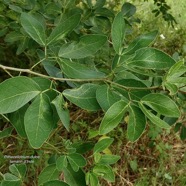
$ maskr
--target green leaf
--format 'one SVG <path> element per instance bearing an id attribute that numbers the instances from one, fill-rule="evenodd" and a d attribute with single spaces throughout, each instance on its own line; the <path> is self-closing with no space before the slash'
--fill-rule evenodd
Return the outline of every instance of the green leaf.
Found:
<path id="1" fill-rule="evenodd" d="M 4 180 L 7 181 L 21 181 L 19 180 L 21 179 L 16 176 L 10 173 L 5 173 L 4 176 Z"/>
<path id="2" fill-rule="evenodd" d="M 117 102 L 112 105 L 107 111 L 101 123 L 99 130 L 102 135 L 107 133 L 114 129 L 121 121 L 128 107 L 128 106 L 125 101 L 121 100 Z"/>
<path id="3" fill-rule="evenodd" d="M 45 183 L 44 184 L 43 186 L 70 186 L 68 184 L 62 181 L 57 180 L 53 180 Z"/>
<path id="4" fill-rule="evenodd" d="M 98 162 L 98 163 L 106 165 L 104 164 L 109 164 L 107 165 L 111 164 L 115 164 L 120 158 L 121 157 L 116 155 L 104 154 L 106 155 L 102 155 Z"/>
<path id="5" fill-rule="evenodd" d="M 21 24 L 26 32 L 30 35 L 30 37 L 36 41 L 38 43 L 43 46 L 47 45 L 46 44 L 46 42 L 45 27 L 42 23 L 42 21 L 39 21 L 35 16 L 28 13 L 22 13 L 20 18 Z"/>
<path id="6" fill-rule="evenodd" d="M 127 2 L 123 4 L 122 9 L 122 14 L 123 12 L 124 16 L 129 17 L 133 16 L 135 14 L 136 10 L 136 6 L 135 6 L 132 4 Z"/>
<path id="7" fill-rule="evenodd" d="M 67 89 L 63 91 L 63 95 L 70 101 L 81 108 L 86 109 L 84 110 L 96 111 L 100 109 L 100 107 L 96 99 L 96 91 L 99 85 L 87 83 L 88 84 L 83 84 L 81 87 L 73 89 Z"/>
<path id="8" fill-rule="evenodd" d="M 166 122 L 162 120 L 158 117 L 152 113 L 151 114 L 151 110 L 150 112 L 142 103 L 139 103 L 139 106 L 141 110 L 142 110 L 145 115 L 152 123 L 161 128 L 169 129 L 170 127 L 170 125 L 166 123 Z"/>
<path id="9" fill-rule="evenodd" d="M 4 180 L 1 182 L 1 186 L 21 186 L 22 183 L 21 180 L 14 180 L 10 181 L 8 180 Z"/>
<path id="10" fill-rule="evenodd" d="M 153 31 L 153 32 L 148 33 L 140 36 L 138 37 L 131 43 L 129 45 L 127 48 L 127 49 L 124 50 L 124 54 L 127 55 L 125 54 L 129 55 L 133 54 L 135 51 L 148 46 L 153 42 L 156 37 L 158 33 L 157 31 Z"/>
<path id="11" fill-rule="evenodd" d="M 68 160 L 71 165 L 71 166 L 76 173 L 79 169 L 79 167 L 84 167 L 86 165 L 86 161 L 84 157 L 80 154 L 76 153 L 71 153 L 73 154 L 68 154 L 67 157 Z"/>
<path id="12" fill-rule="evenodd" d="M 58 158 L 56 161 L 56 166 L 59 171 L 62 171 L 65 166 L 66 168 L 68 164 L 67 159 L 68 158 L 64 155 L 63 155 L 59 157 Z"/>
<path id="13" fill-rule="evenodd" d="M 120 55 L 122 52 L 122 47 L 125 34 L 125 23 L 123 15 L 121 12 L 119 12 L 114 19 L 112 26 L 111 33 L 112 41 L 114 49 L 116 52 L 116 53 Z"/>
<path id="14" fill-rule="evenodd" d="M 165 81 L 164 86 L 167 87 L 165 88 L 169 90 L 170 94 L 171 95 L 175 95 L 177 93 L 178 89 L 178 87 L 174 84 L 166 82 Z"/>
<path id="15" fill-rule="evenodd" d="M 71 78 L 82 79 L 94 79 L 101 78 L 105 77 L 105 74 L 99 71 L 95 70 L 93 70 L 93 69 L 82 64 L 80 64 L 76 62 L 76 63 L 69 60 L 64 60 L 64 59 L 60 61 L 59 60 L 60 66 L 61 68 L 63 73 L 67 76 Z"/>
<path id="16" fill-rule="evenodd" d="M 115 176 L 113 171 L 111 167 L 108 165 L 97 164 L 93 169 L 93 172 L 98 175 L 102 177 L 106 180 L 110 182 L 115 182 Z"/>
<path id="17" fill-rule="evenodd" d="M 40 94 L 32 103 L 27 110 L 25 114 L 24 120 L 26 133 L 31 146 L 34 148 L 40 148 L 42 145 L 48 138 L 54 126 L 53 117 L 53 112 L 48 98 L 46 95 Z"/>
<path id="18" fill-rule="evenodd" d="M 52 105 L 53 103 L 55 107 L 62 123 L 67 130 L 69 131 L 70 119 L 70 117 L 69 110 L 64 108 L 65 102 L 63 98 L 62 94 L 58 95 L 52 102 Z"/>
<path id="19" fill-rule="evenodd" d="M 186 138 L 186 127 L 184 126 L 182 126 L 180 134 L 180 138 L 181 140 L 185 140 Z"/>
<path id="20" fill-rule="evenodd" d="M 2 139 L 10 136 L 13 130 L 13 127 L 9 127 L 7 128 L 3 129 L 5 130 L 0 131 L 0 139 Z"/>
<path id="21" fill-rule="evenodd" d="M 52 44 L 61 39 L 62 39 L 75 28 L 76 28 L 80 21 L 81 15 L 79 14 L 74 14 L 76 15 L 71 15 L 73 16 L 66 18 L 68 19 L 63 20 L 59 23 L 58 24 L 52 31 L 52 32 L 48 38 L 47 41 L 47 45 Z"/>
<path id="22" fill-rule="evenodd" d="M 112 144 L 114 140 L 113 138 L 105 138 L 101 140 L 96 143 L 93 150 L 94 154 L 97 153 L 101 152 Z"/>
<path id="23" fill-rule="evenodd" d="M 178 117 L 180 116 L 180 112 L 178 108 L 178 107 L 174 101 L 167 96 L 159 93 L 152 93 L 145 96 L 141 99 L 141 103 L 142 103 L 148 106 L 160 114 L 165 115 L 163 116 Z"/>
<path id="24" fill-rule="evenodd" d="M 22 180 L 23 180 L 24 176 L 25 178 L 26 172 L 26 165 L 24 164 L 13 164 L 9 166 L 9 168 L 10 172 Z"/>
<path id="25" fill-rule="evenodd" d="M 95 173 L 90 173 L 89 176 L 89 180 L 90 186 L 99 186 L 99 182 L 98 177 Z"/>
<path id="26" fill-rule="evenodd" d="M 104 111 L 107 111 L 113 104 L 121 99 L 121 97 L 108 86 L 110 85 L 103 85 L 99 87 L 96 92 L 96 98 L 99 104 Z"/>
<path id="27" fill-rule="evenodd" d="M 145 116 L 141 110 L 137 107 L 133 106 L 129 106 L 130 110 L 129 108 L 129 119 L 127 127 L 127 137 L 130 141 L 134 142 L 134 141 L 138 140 L 144 131 L 145 130 L 146 122 Z"/>
<path id="28" fill-rule="evenodd" d="M 31 79 L 27 77 L 21 76 L 12 78 L 6 80 L 0 84 L 0 114 L 10 113 L 16 111 L 27 103 L 40 93 L 40 87 Z"/>
<path id="29" fill-rule="evenodd" d="M 85 178 L 85 174 L 84 173 L 80 168 L 79 171 L 75 172 L 71 167 L 71 166 L 66 167 L 68 168 L 63 168 L 63 171 L 66 183 L 67 183 L 71 186 L 86 186 Z"/>
<path id="30" fill-rule="evenodd" d="M 11 123 L 16 130 L 19 135 L 24 138 L 28 137 L 27 136 L 25 131 L 24 120 L 24 116 L 26 111 L 28 107 L 28 104 L 26 104 L 26 105 L 22 107 L 16 111 L 12 113 L 9 114 L 8 117 Z"/>
<path id="31" fill-rule="evenodd" d="M 105 5 L 106 0 L 97 0 L 95 5 L 94 8 L 94 9 L 101 8 Z"/>
<path id="32" fill-rule="evenodd" d="M 107 37 L 104 35 L 98 35 L 91 34 L 93 35 L 86 35 L 81 37 L 79 42 L 78 43 L 74 43 L 74 42 L 69 44 L 69 43 L 66 44 L 61 47 L 59 53 L 59 57 L 75 59 L 85 58 L 86 57 L 91 56 L 97 52 L 106 42 L 107 41 Z"/>
<path id="33" fill-rule="evenodd" d="M 175 63 L 174 59 L 170 57 L 170 56 L 163 52 L 157 49 L 153 48 L 144 48 L 137 50 L 134 57 L 125 63 L 128 64 L 126 65 L 133 66 L 141 68 L 150 69 L 155 69 L 159 70 L 169 68 L 173 65 L 175 64 Z"/>
<path id="34" fill-rule="evenodd" d="M 43 169 L 38 178 L 38 185 L 41 185 L 49 181 L 56 180 L 60 177 L 59 176 L 60 173 L 57 169 L 55 164 L 50 164 L 52 165 L 49 165 Z"/>

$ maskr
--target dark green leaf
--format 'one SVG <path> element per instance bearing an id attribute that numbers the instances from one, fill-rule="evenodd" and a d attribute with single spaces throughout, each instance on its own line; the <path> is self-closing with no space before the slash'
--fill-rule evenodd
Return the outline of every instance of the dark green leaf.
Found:
<path id="1" fill-rule="evenodd" d="M 101 123 L 99 130 L 102 135 L 107 133 L 114 129 L 121 121 L 128 107 L 127 103 L 125 101 L 121 100 L 117 102 L 112 105 L 107 111 Z"/>
<path id="2" fill-rule="evenodd" d="M 186 127 L 184 126 L 183 125 L 181 129 L 180 136 L 181 140 L 185 140 L 186 138 Z"/>
<path id="3" fill-rule="evenodd" d="M 99 85 L 93 84 L 86 83 L 88 84 L 84 84 L 80 87 L 75 89 L 67 89 L 63 91 L 63 95 L 70 101 L 76 105 L 84 109 L 92 111 L 96 111 L 100 109 L 100 107 L 98 103 L 97 104 L 96 95 L 96 91 Z"/>
<path id="4" fill-rule="evenodd" d="M 91 56 L 97 52 L 106 42 L 107 41 L 107 37 L 104 35 L 95 35 L 91 34 L 93 35 L 86 35 L 81 37 L 79 42 L 77 43 L 68 43 L 64 45 L 60 48 L 59 55 L 59 57 L 75 59 L 85 58 L 86 57 Z"/>
<path id="5" fill-rule="evenodd" d="M 50 164 L 52 165 L 49 165 L 43 169 L 38 178 L 38 185 L 41 185 L 49 181 L 56 180 L 60 177 L 59 176 L 60 173 L 57 169 L 55 164 Z"/>
<path id="6" fill-rule="evenodd" d="M 95 79 L 102 78 L 106 75 L 105 74 L 96 70 L 93 70 L 93 69 L 82 64 L 80 64 L 76 62 L 76 63 L 69 60 L 64 60 L 64 59 L 60 61 L 60 66 L 62 70 L 63 73 L 67 76 L 71 78 L 82 79 Z"/>
<path id="7" fill-rule="evenodd" d="M 133 54 L 135 51 L 141 48 L 149 46 L 156 37 L 158 32 L 157 31 L 153 31 L 153 32 L 148 33 L 140 36 L 135 39 L 132 43 L 131 42 L 125 51 L 124 49 L 124 54 L 127 55 L 125 54 L 129 55 Z"/>
<path id="8" fill-rule="evenodd" d="M 70 120 L 70 116 L 69 111 L 68 109 L 64 108 L 65 102 L 63 98 L 62 94 L 61 94 L 55 98 L 52 102 L 52 105 L 53 103 L 55 107 L 62 123 L 67 130 L 69 131 Z"/>
<path id="9" fill-rule="evenodd" d="M 96 97 L 99 104 L 104 111 L 107 111 L 113 104 L 121 99 L 121 98 L 117 93 L 112 90 L 111 89 L 108 85 L 103 85 L 99 87 L 96 92 Z"/>
<path id="10" fill-rule="evenodd" d="M 68 184 L 62 181 L 58 180 L 54 180 L 44 183 L 44 185 L 42 186 L 70 186 Z"/>
<path id="11" fill-rule="evenodd" d="M 62 39 L 69 33 L 79 24 L 81 16 L 80 14 L 76 14 L 64 20 L 62 20 L 59 24 L 58 22 L 58 26 L 55 27 L 47 40 L 47 45 L 52 44 L 61 39 Z"/>
<path id="12" fill-rule="evenodd" d="M 96 143 L 93 150 L 94 154 L 97 153 L 101 152 L 112 144 L 114 140 L 113 138 L 105 138 L 101 140 Z"/>
<path id="13" fill-rule="evenodd" d="M 116 53 L 120 55 L 122 51 L 122 47 L 125 34 L 125 22 L 123 16 L 123 15 L 121 12 L 117 14 L 114 20 L 112 25 L 111 34 L 113 46 L 116 52 Z"/>
<path id="14" fill-rule="evenodd" d="M 157 112 L 165 116 L 174 117 L 178 117 L 180 116 L 180 112 L 178 108 L 178 107 L 174 101 L 167 96 L 159 93 L 152 93 L 145 96 L 141 99 L 141 103 L 142 103 L 148 106 Z"/>
<path id="15" fill-rule="evenodd" d="M 123 4 L 122 8 L 122 12 L 126 17 L 130 17 L 134 15 L 136 11 L 136 6 L 135 6 L 132 4 L 127 2 Z"/>
<path id="16" fill-rule="evenodd" d="M 9 168 L 10 172 L 22 180 L 23 180 L 24 176 L 25 178 L 26 172 L 26 165 L 24 164 L 13 164 L 9 166 Z"/>
<path id="17" fill-rule="evenodd" d="M 106 155 L 102 155 L 101 158 L 100 158 L 98 163 L 106 165 L 104 164 L 115 164 L 120 158 L 121 157 L 116 155 L 104 154 Z"/>
<path id="18" fill-rule="evenodd" d="M 174 59 L 170 57 L 170 56 L 163 52 L 157 49 L 153 48 L 144 48 L 137 50 L 134 57 L 125 63 L 130 66 L 135 66 L 140 68 L 151 69 L 157 69 L 157 70 L 169 68 L 173 65 L 175 64 L 175 63 Z"/>
<path id="19" fill-rule="evenodd" d="M 159 118 L 159 117 L 155 115 L 149 110 L 141 103 L 139 103 L 139 106 L 142 111 L 149 120 L 154 124 L 161 128 L 169 129 L 170 127 L 170 125 L 164 121 Z"/>
<path id="20" fill-rule="evenodd" d="M 85 178 L 85 174 L 84 173 L 80 168 L 79 171 L 75 172 L 71 167 L 71 166 L 66 167 L 68 168 L 63 168 L 63 171 L 66 183 L 67 183 L 71 186 L 86 186 Z"/>
<path id="21" fill-rule="evenodd" d="M 33 102 L 26 111 L 24 119 L 26 133 L 31 146 L 34 148 L 40 148 L 42 145 L 48 138 L 54 126 L 53 117 L 53 112 L 48 98 L 46 95 L 40 94 Z"/>
<path id="22" fill-rule="evenodd" d="M 0 114 L 10 113 L 16 111 L 27 103 L 40 93 L 40 87 L 31 79 L 27 77 L 21 76 L 12 78 L 6 80 L 0 84 Z"/>
<path id="23" fill-rule="evenodd" d="M 145 130 L 146 122 L 145 116 L 141 110 L 137 107 L 133 106 L 129 106 L 130 110 L 129 108 L 129 119 L 127 127 L 127 137 L 130 141 L 134 142 L 134 141 L 138 140 L 144 131 Z"/>
<path id="24" fill-rule="evenodd" d="M 5 130 L 0 131 L 0 139 L 2 139 L 10 136 L 13 130 L 13 127 L 9 127 L 7 128 L 3 129 Z"/>
<path id="25" fill-rule="evenodd" d="M 34 16 L 28 13 L 22 13 L 20 18 L 21 22 L 22 25 L 25 31 L 29 34 L 31 38 L 35 40 L 35 41 L 41 45 L 45 46 L 46 44 L 46 43 L 45 26 L 43 25 L 41 21 L 40 21 Z"/>
<path id="26" fill-rule="evenodd" d="M 64 167 L 67 167 L 68 162 L 67 161 L 67 157 L 64 155 L 60 156 L 56 161 L 56 166 L 59 171 L 62 171 Z"/>

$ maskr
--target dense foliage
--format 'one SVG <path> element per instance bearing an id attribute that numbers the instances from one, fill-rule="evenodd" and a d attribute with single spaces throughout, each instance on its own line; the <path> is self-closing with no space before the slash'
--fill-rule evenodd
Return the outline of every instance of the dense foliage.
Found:
<path id="1" fill-rule="evenodd" d="M 162 51 L 151 46 L 158 33 L 156 30 L 139 36 L 132 41 L 128 41 L 127 37 L 132 33 L 132 26 L 135 20 L 136 6 L 126 2 L 116 14 L 103 0 L 97 0 L 94 4 L 91 0 L 83 1 L 68 0 L 60 1 L 47 0 L 43 1 L 26 0 L 28 1 L 1 1 L 1 12 L 8 12 L 1 20 L 3 27 L 0 34 L 4 37 L 5 44 L 15 49 L 17 55 L 23 54 L 32 55 L 32 61 L 23 68 L 0 64 L 0 68 L 11 76 L 0 84 L 0 113 L 3 119 L 11 123 L 10 127 L 3 130 L 1 136 L 6 137 L 15 129 L 21 138 L 26 138 L 33 149 L 40 149 L 52 138 L 52 134 L 62 127 L 69 132 L 72 127 L 70 123 L 70 112 L 69 107 L 73 104 L 92 113 L 99 112 L 104 113 L 98 129 L 92 132 L 91 138 L 87 141 L 74 142 L 65 137 L 61 141 L 63 147 L 40 173 L 38 179 L 38 185 L 50 186 L 54 185 L 71 186 L 81 186 L 85 185 L 98 186 L 100 178 L 110 182 L 115 182 L 115 175 L 112 165 L 121 158 L 105 151 L 113 143 L 114 139 L 108 135 L 114 132 L 120 124 L 127 127 L 127 140 L 134 142 L 140 138 L 147 126 L 155 125 L 160 128 L 169 129 L 173 126 L 179 127 L 182 139 L 185 139 L 185 121 L 186 79 L 185 75 L 186 67 L 183 61 L 176 61 L 170 56 Z M 2 186 L 13 184 L 22 185 L 25 175 L 27 162 L 20 164 L 13 164 L 9 166 L 10 173 L 3 174 Z M 20 73 L 12 75 L 11 71 Z"/>

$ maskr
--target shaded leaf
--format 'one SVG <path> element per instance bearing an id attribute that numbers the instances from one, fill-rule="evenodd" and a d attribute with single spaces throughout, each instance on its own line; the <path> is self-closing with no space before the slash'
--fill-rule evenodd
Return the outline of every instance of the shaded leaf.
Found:
<path id="1" fill-rule="evenodd" d="M 0 139 L 2 139 L 10 136 L 13 130 L 13 127 L 9 127 L 7 128 L 3 129 L 5 130 L 0 131 Z"/>
<path id="2" fill-rule="evenodd" d="M 66 168 L 68 164 L 67 159 L 68 158 L 64 155 L 63 155 L 59 157 L 58 158 L 56 161 L 56 166 L 59 171 L 62 171 L 65 166 Z"/>
<path id="3" fill-rule="evenodd" d="M 44 183 L 44 185 L 42 186 L 70 186 L 68 184 L 62 181 L 58 180 L 54 180 Z"/>

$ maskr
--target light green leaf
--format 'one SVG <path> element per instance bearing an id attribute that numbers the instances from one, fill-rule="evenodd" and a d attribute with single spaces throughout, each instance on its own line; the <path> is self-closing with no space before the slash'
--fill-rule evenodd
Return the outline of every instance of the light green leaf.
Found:
<path id="1" fill-rule="evenodd" d="M 25 178 L 26 172 L 26 165 L 24 164 L 13 164 L 9 166 L 9 168 L 10 172 L 22 180 L 23 180 L 24 176 Z"/>
<path id="2" fill-rule="evenodd" d="M 102 135 L 107 133 L 114 129 L 121 121 L 128 107 L 128 106 L 125 101 L 121 100 L 117 102 L 112 105 L 107 111 L 101 123 L 99 130 Z"/>
<path id="3" fill-rule="evenodd" d="M 85 174 L 84 173 L 80 168 L 79 171 L 75 172 L 71 167 L 71 166 L 66 167 L 68 168 L 63 168 L 63 171 L 66 183 L 70 185 L 71 186 L 86 186 L 85 178 Z"/>
<path id="4" fill-rule="evenodd" d="M 68 184 L 62 181 L 58 180 L 54 180 L 44 183 L 44 185 L 42 186 L 70 186 Z"/>
<path id="5" fill-rule="evenodd" d="M 97 153 L 101 152 L 112 144 L 114 140 L 113 138 L 105 138 L 101 140 L 96 143 L 93 150 L 94 154 Z"/>
<path id="6" fill-rule="evenodd" d="M 62 94 L 58 95 L 52 102 L 52 105 L 53 103 L 55 107 L 62 123 L 67 130 L 69 131 L 70 119 L 70 117 L 69 110 L 64 108 L 65 101 L 64 100 Z"/>
<path id="7" fill-rule="evenodd" d="M 125 23 L 123 15 L 120 11 L 116 16 L 113 22 L 111 32 L 112 41 L 114 49 L 116 52 L 116 53 L 120 55 L 122 52 L 122 47 L 125 34 Z"/>
<path id="8" fill-rule="evenodd" d="M 129 55 L 133 54 L 135 51 L 141 48 L 143 48 L 149 46 L 156 37 L 158 32 L 157 31 L 153 31 L 153 32 L 148 33 L 140 36 L 135 39 L 132 43 L 131 42 L 125 51 L 124 49 L 124 54 L 127 55 L 125 54 Z"/>
<path id="9" fill-rule="evenodd" d="M 24 123 L 24 116 L 27 109 L 29 105 L 27 103 L 26 105 L 22 107 L 16 111 L 12 113 L 9 114 L 8 117 L 11 123 L 16 130 L 19 135 L 24 138 L 28 137 L 26 135 Z"/>
<path id="10" fill-rule="evenodd" d="M 162 51 L 159 50 L 154 48 L 144 48 L 137 50 L 134 57 L 125 63 L 130 66 L 135 66 L 140 68 L 151 69 L 157 69 L 157 70 L 169 68 L 173 65 L 175 64 L 175 62 L 173 58 L 172 58 L 168 55 Z"/>
<path id="11" fill-rule="evenodd" d="M 0 114 L 10 113 L 16 111 L 27 103 L 40 93 L 40 87 L 31 79 L 27 77 L 21 76 L 12 78 L 6 80 L 0 84 Z"/>
<path id="12" fill-rule="evenodd" d="M 59 176 L 60 173 L 57 169 L 55 164 L 50 164 L 52 165 L 49 165 L 43 169 L 38 178 L 38 185 L 41 185 L 49 181 L 56 180 L 60 177 Z"/>
<path id="13" fill-rule="evenodd" d="M 121 99 L 121 98 L 117 93 L 112 90 L 111 89 L 108 85 L 103 85 L 99 87 L 96 92 L 96 97 L 99 104 L 104 111 L 107 111 L 113 104 Z"/>
<path id="14" fill-rule="evenodd" d="M 64 45 L 60 48 L 59 55 L 59 57 L 67 58 L 76 59 L 84 58 L 90 56 L 94 54 L 106 43 L 107 39 L 108 38 L 104 35 L 97 35 L 91 34 L 93 35 L 86 35 L 81 37 L 79 42 L 77 43 L 68 43 Z"/>
<path id="15" fill-rule="evenodd" d="M 64 60 L 64 59 L 60 61 L 59 62 L 59 63 L 63 73 L 67 76 L 71 78 L 82 79 L 96 79 L 105 77 L 105 74 L 99 71 L 95 70 L 93 70 L 93 69 L 82 64 L 80 64 L 76 62 L 76 63 L 69 60 Z"/>
<path id="16" fill-rule="evenodd" d="M 113 171 L 111 167 L 108 165 L 97 164 L 93 169 L 93 172 L 98 175 L 102 177 L 106 180 L 110 182 L 114 182 L 115 180 L 115 176 Z"/>
<path id="17" fill-rule="evenodd" d="M 59 171 L 62 171 L 64 167 L 67 167 L 68 162 L 67 161 L 67 157 L 64 155 L 63 155 L 59 157 L 58 158 L 56 161 L 56 166 Z"/>
<path id="18" fill-rule="evenodd" d="M 20 19 L 21 23 L 21 24 L 26 32 L 30 35 L 30 37 L 36 41 L 38 43 L 43 46 L 47 45 L 46 44 L 46 43 L 45 26 L 43 25 L 41 21 L 38 20 L 35 16 L 28 13 L 24 13 L 24 11 L 21 15 Z"/>
<path id="19" fill-rule="evenodd" d="M 98 177 L 96 174 L 92 173 L 90 173 L 89 178 L 90 186 L 99 186 L 99 182 Z"/>
<path id="20" fill-rule="evenodd" d="M 84 110 L 96 111 L 100 109 L 100 107 L 96 99 L 96 91 L 99 85 L 87 83 L 88 84 L 83 84 L 81 87 L 73 89 L 67 89 L 63 91 L 63 95 L 70 101 L 81 108 L 86 109 Z"/>
<path id="21" fill-rule="evenodd" d="M 134 142 L 134 141 L 138 140 L 144 131 L 145 130 L 146 122 L 145 116 L 141 110 L 137 107 L 133 106 L 129 106 L 130 110 L 129 108 L 129 119 L 127 127 L 127 137 L 130 141 Z"/>
<path id="22" fill-rule="evenodd" d="M 164 115 L 165 116 L 174 117 L 178 117 L 180 116 L 180 112 L 178 108 L 178 107 L 174 101 L 167 96 L 159 93 L 152 93 L 145 96 L 141 99 L 141 103 L 146 105 L 148 106 L 160 114 Z"/>
<path id="23" fill-rule="evenodd" d="M 40 94 L 32 103 L 27 110 L 25 114 L 24 121 L 25 125 L 25 129 L 30 145 L 34 148 L 40 148 L 42 145 L 48 138 L 54 126 L 53 117 L 53 112 L 48 98 L 46 95 Z"/>
<path id="24" fill-rule="evenodd" d="M 4 176 L 4 180 L 7 181 L 21 181 L 19 180 L 21 179 L 16 176 L 10 173 L 5 173 Z"/>
<path id="25" fill-rule="evenodd" d="M 98 163 L 106 165 L 104 164 L 115 164 L 120 158 L 121 157 L 116 155 L 104 154 L 106 155 L 102 155 L 101 158 L 100 158 Z"/>
<path id="26" fill-rule="evenodd" d="M 47 45 L 52 44 L 61 39 L 62 39 L 75 28 L 76 28 L 80 21 L 81 15 L 79 14 L 75 14 L 68 18 L 64 20 L 63 20 L 55 27 L 50 35 L 47 40 Z"/>
<path id="27" fill-rule="evenodd" d="M 152 123 L 161 128 L 169 129 L 170 127 L 170 125 L 166 123 L 166 122 L 162 120 L 158 117 L 155 115 L 150 111 L 141 103 L 139 103 L 139 106 L 141 110 L 142 110 L 145 115 Z"/>
<path id="28" fill-rule="evenodd" d="M 76 173 L 79 169 L 79 167 L 84 167 L 86 165 L 86 161 L 84 157 L 80 154 L 76 153 L 71 153 L 73 154 L 68 154 L 67 157 L 68 160 L 71 165 L 71 166 Z"/>
<path id="29" fill-rule="evenodd" d="M 177 93 L 178 89 L 178 87 L 174 84 L 166 82 L 163 84 L 166 88 L 167 89 L 168 89 L 170 93 L 170 95 L 175 95 Z"/>

